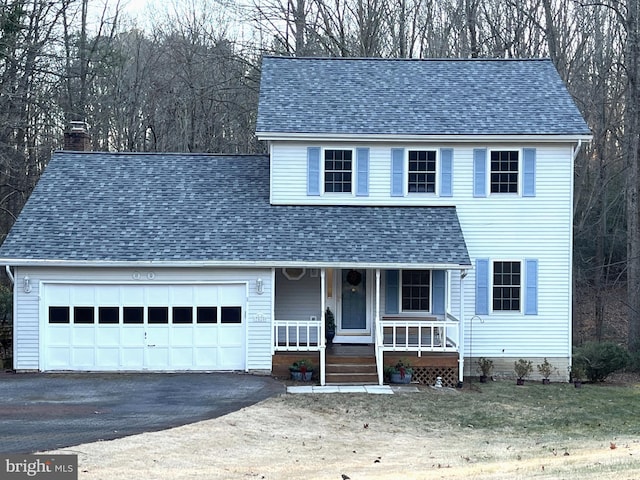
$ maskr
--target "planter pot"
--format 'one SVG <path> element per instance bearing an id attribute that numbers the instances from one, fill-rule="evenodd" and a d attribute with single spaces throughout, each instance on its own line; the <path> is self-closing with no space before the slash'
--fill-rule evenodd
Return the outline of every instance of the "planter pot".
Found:
<path id="1" fill-rule="evenodd" d="M 545 385 L 549 385 L 551 383 L 549 379 L 546 378 L 542 380 L 542 384 Z"/>
<path id="2" fill-rule="evenodd" d="M 480 383 L 487 383 L 488 379 L 488 376 L 484 375 L 481 375 L 479 378 Z"/>
<path id="3" fill-rule="evenodd" d="M 574 382 L 574 387 L 577 388 L 581 388 L 582 386 L 582 382 L 577 380 L 575 381 Z"/>
<path id="4" fill-rule="evenodd" d="M 336 333 L 335 330 L 326 330 L 325 334 L 326 342 L 327 345 L 331 345 L 333 344 L 333 340 L 335 336 Z"/>
<path id="5" fill-rule="evenodd" d="M 390 376 L 390 382 L 396 384 L 407 384 L 411 383 L 412 374 L 407 373 L 402 378 L 400 373 L 391 373 Z"/>
<path id="6" fill-rule="evenodd" d="M 516 384 L 520 386 L 521 386 L 525 384 L 525 380 L 520 378 L 518 378 Z"/>
<path id="7" fill-rule="evenodd" d="M 292 380 L 297 381 L 310 381 L 313 375 L 313 371 L 308 371 L 303 374 L 301 371 L 290 371 L 291 377 Z"/>

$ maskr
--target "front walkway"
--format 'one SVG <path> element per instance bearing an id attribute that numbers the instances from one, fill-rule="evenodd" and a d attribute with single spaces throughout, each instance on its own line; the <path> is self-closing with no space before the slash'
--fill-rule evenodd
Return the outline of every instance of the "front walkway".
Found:
<path id="1" fill-rule="evenodd" d="M 291 386 L 287 387 L 287 393 L 298 394 L 321 393 L 356 393 L 379 394 L 388 394 L 412 392 L 419 392 L 418 388 L 415 386 L 396 386 L 392 387 L 388 385 L 327 385 L 323 386 L 313 385 L 307 386 Z"/>

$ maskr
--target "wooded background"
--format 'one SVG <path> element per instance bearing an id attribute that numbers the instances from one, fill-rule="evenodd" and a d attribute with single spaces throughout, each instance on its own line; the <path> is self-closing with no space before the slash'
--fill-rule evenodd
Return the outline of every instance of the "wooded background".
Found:
<path id="1" fill-rule="evenodd" d="M 574 342 L 610 339 L 627 345 L 632 352 L 640 351 L 640 236 L 638 162 L 640 127 L 640 0 L 575 1 L 571 0 L 248 0 L 243 4 L 229 0 L 178 0 L 156 3 L 156 9 L 143 10 L 135 23 L 117 0 L 0 0 L 0 239 L 4 239 L 55 149 L 62 148 L 63 131 L 71 120 L 87 121 L 94 150 L 169 152 L 264 153 L 267 146 L 254 138 L 261 55 L 435 58 L 495 57 L 500 58 L 551 57 L 593 132 L 593 142 L 580 151 L 575 168 L 574 263 Z"/>

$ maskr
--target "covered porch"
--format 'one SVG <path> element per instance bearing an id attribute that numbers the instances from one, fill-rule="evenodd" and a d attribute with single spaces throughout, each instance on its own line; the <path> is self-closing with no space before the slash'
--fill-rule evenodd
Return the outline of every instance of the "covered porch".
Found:
<path id="1" fill-rule="evenodd" d="M 437 265 L 426 268 L 379 268 L 347 265 L 338 267 L 292 267 L 273 270 L 272 371 L 274 375 L 288 375 L 288 366 L 297 360 L 307 359 L 317 365 L 316 376 L 320 384 L 384 384 L 384 366 L 394 365 L 400 358 L 410 363 L 414 371 L 413 381 L 432 385 L 439 376 L 445 385 L 455 386 L 462 381 L 463 366 L 463 284 L 466 267 L 455 265 Z M 335 337 L 332 343 L 326 341 L 326 318 L 328 311 L 335 317 Z"/>

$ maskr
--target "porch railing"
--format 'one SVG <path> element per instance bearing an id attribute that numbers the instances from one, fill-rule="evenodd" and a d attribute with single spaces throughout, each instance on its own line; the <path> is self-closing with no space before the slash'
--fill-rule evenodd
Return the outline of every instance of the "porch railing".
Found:
<path id="1" fill-rule="evenodd" d="M 377 323 L 376 340 L 376 346 L 383 351 L 409 351 L 418 352 L 418 357 L 423 352 L 458 352 L 459 327 L 460 323 L 454 316 L 447 314 L 444 320 L 434 320 L 406 317 L 384 317 Z"/>
<path id="2" fill-rule="evenodd" d="M 321 321 L 315 320 L 301 320 L 297 321 L 287 320 L 276 320 L 273 322 L 274 334 L 274 351 L 319 351 L 323 346 L 320 341 L 323 337 L 321 330 Z"/>

